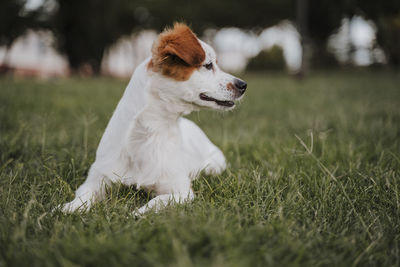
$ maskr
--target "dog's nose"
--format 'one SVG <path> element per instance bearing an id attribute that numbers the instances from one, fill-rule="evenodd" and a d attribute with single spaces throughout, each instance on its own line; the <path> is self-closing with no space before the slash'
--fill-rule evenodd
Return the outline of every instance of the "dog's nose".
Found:
<path id="1" fill-rule="evenodd" d="M 244 81 L 239 79 L 235 79 L 234 86 L 235 84 L 235 86 L 239 91 L 241 95 L 245 92 L 247 87 L 247 83 Z"/>

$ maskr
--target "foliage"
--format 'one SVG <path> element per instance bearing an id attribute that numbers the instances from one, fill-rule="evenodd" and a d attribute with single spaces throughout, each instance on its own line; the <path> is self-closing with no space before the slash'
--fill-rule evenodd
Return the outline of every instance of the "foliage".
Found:
<path id="1" fill-rule="evenodd" d="M 286 63 L 283 55 L 283 51 L 281 47 L 274 45 L 273 47 L 268 50 L 265 50 L 261 51 L 258 55 L 251 59 L 250 60 L 247 66 L 247 70 L 285 70 L 286 66 Z"/>
<path id="2" fill-rule="evenodd" d="M 58 43 L 60 50 L 66 54 L 71 67 L 75 70 L 85 65 L 89 65 L 95 73 L 99 72 L 101 62 L 105 49 L 113 44 L 119 38 L 123 35 L 131 33 L 137 25 L 135 17 L 135 7 L 134 2 L 127 0 L 100 1 L 94 0 L 87 0 L 83 1 L 75 0 L 57 0 L 58 6 L 50 18 L 50 28 L 52 28 L 58 37 Z"/>
<path id="3" fill-rule="evenodd" d="M 399 51 L 400 43 L 400 1 L 394 0 L 387 0 L 382 3 L 377 1 L 369 0 L 358 0 L 355 4 L 368 19 L 372 19 L 375 23 L 377 27 L 377 42 L 384 51 L 388 59 L 390 65 L 397 67 L 400 67 L 400 49 Z"/>
<path id="4" fill-rule="evenodd" d="M 25 9 L 26 0 L 0 0 L 0 46 L 5 46 L 6 51 L 3 60 L 0 64 L 7 64 L 8 49 L 9 49 L 14 41 L 20 36 L 29 28 L 33 28 L 37 27 L 37 20 L 39 16 L 40 12 L 33 11 L 29 11 Z"/>
<path id="5" fill-rule="evenodd" d="M 24 24 L 25 19 L 21 15 L 24 6 L 27 1 L 3 0 L 0 3 L 0 46 L 4 45 L 9 47 L 13 41 L 23 32 L 25 31 L 26 27 L 25 22 Z"/>
<path id="6" fill-rule="evenodd" d="M 303 41 L 308 42 L 313 51 L 311 62 L 316 67 L 332 63 L 332 58 L 326 50 L 326 44 L 328 36 L 339 27 L 343 17 L 350 17 L 355 14 L 362 14 L 373 20 L 378 28 L 377 42 L 383 49 L 388 57 L 390 65 L 400 66 L 399 43 L 399 32 L 400 0 L 387 0 L 383 2 L 372 0 L 340 0 L 336 1 L 326 0 L 249 0 L 245 1 L 211 0 L 196 1 L 178 0 L 142 0 L 132 1 L 128 0 L 102 1 L 92 0 L 83 1 L 73 0 L 54 0 L 57 8 L 53 10 L 46 8 L 41 8 L 33 12 L 27 12 L 23 9 L 27 0 L 1 0 L 0 5 L 0 45 L 9 45 L 28 28 L 39 26 L 52 29 L 56 34 L 60 51 L 66 54 L 72 69 L 77 70 L 83 65 L 90 66 L 94 72 L 98 72 L 104 51 L 119 38 L 140 28 L 154 28 L 160 30 L 176 21 L 185 20 L 200 35 L 206 28 L 237 27 L 259 30 L 273 25 L 284 19 L 297 20 L 296 8 L 300 2 L 304 2 L 308 8 L 304 10 L 306 19 L 306 29 L 301 30 Z M 45 5 L 52 1 L 44 0 Z"/>
<path id="7" fill-rule="evenodd" d="M 399 264 L 400 226 L 400 141 L 400 106 L 399 75 L 392 73 L 352 72 L 340 73 L 311 73 L 300 82 L 276 73 L 243 77 L 250 84 L 245 98 L 235 111 L 223 114 L 205 111 L 191 116 L 223 151 L 230 163 L 229 169 L 220 176 L 201 176 L 193 185 L 197 197 L 192 203 L 168 208 L 158 214 L 151 213 L 136 221 L 129 213 L 146 201 L 149 195 L 118 185 L 111 187 L 107 198 L 87 214 L 65 215 L 50 211 L 57 205 L 73 198 L 74 190 L 83 182 L 94 157 L 97 144 L 127 82 L 104 79 L 81 79 L 44 81 L 0 79 L 0 180 L 0 266 L 7 266 L 225 266 L 394 266 Z"/>
<path id="8" fill-rule="evenodd" d="M 149 15 L 148 20 L 151 25 L 161 30 L 167 25 L 171 25 L 175 20 L 183 20 L 191 24 L 195 31 L 201 32 L 206 29 L 211 28 L 217 28 L 231 26 L 231 27 L 254 28 L 264 28 L 276 24 L 284 18 L 291 16 L 295 12 L 293 0 L 283 0 L 279 1 L 273 0 L 261 0 L 233 1 L 223 0 L 219 1 L 211 0 L 196 1 L 178 0 L 171 1 L 165 0 L 158 1 L 152 0 L 142 0 L 137 3 L 149 11 Z"/>
<path id="9" fill-rule="evenodd" d="M 231 2 L 208 0 L 199 2 L 182 0 L 168 1 L 143 0 L 133 2 L 128 0 L 106 1 L 90 0 L 86 1 L 70 0 L 57 0 L 58 6 L 56 11 L 51 17 L 51 28 L 56 32 L 60 50 L 66 54 L 72 69 L 78 69 L 83 65 L 89 64 L 95 72 L 99 71 L 101 60 L 105 49 L 122 36 L 129 33 L 138 27 L 145 28 L 154 28 L 161 30 L 166 26 L 181 20 L 191 24 L 192 28 L 200 34 L 209 27 L 223 27 L 228 25 L 242 27 L 263 27 L 275 24 L 294 10 L 288 7 L 292 1 L 288 0 L 278 2 L 273 0 L 264 1 L 254 0 L 244 2 L 238 1 Z M 247 16 L 250 12 L 253 16 Z"/>
<path id="10" fill-rule="evenodd" d="M 400 10 L 398 15 L 390 16 L 386 16 L 382 17 L 377 21 L 378 29 L 377 37 L 379 45 L 382 47 L 385 52 L 385 54 L 388 58 L 388 63 L 393 66 L 400 67 L 400 48 L 399 50 L 400 44 Z"/>

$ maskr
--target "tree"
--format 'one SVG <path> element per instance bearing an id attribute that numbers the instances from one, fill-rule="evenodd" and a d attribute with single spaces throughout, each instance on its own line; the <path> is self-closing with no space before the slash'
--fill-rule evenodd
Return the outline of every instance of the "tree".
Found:
<path id="1" fill-rule="evenodd" d="M 353 6 L 350 0 L 339 0 L 335 1 L 327 0 L 309 0 L 308 9 L 308 32 L 310 40 L 311 51 L 310 64 L 314 67 L 322 67 L 331 65 L 337 63 L 332 54 L 327 49 L 327 42 L 329 37 L 334 31 L 340 27 L 343 18 L 347 16 L 351 13 Z"/>
<path id="2" fill-rule="evenodd" d="M 286 18 L 293 17 L 294 11 L 294 0 L 250 0 L 242 1 L 220 0 L 207 0 L 199 1 L 177 0 L 172 1 L 168 0 L 143 0 L 137 1 L 137 5 L 145 8 L 149 13 L 148 24 L 160 30 L 166 25 L 170 25 L 177 20 L 183 20 L 190 24 L 197 33 L 209 28 L 231 27 L 252 28 L 262 29 L 266 27 L 271 26 Z"/>
<path id="3" fill-rule="evenodd" d="M 25 10 L 26 0 L 0 0 L 0 46 L 6 46 L 6 54 L 3 60 L 3 64 L 7 64 L 7 52 L 15 40 L 17 38 L 25 32 L 29 27 L 34 27 L 34 23 L 36 15 L 36 13 Z"/>
<path id="4" fill-rule="evenodd" d="M 332 58 L 329 54 L 326 48 L 326 43 L 328 38 L 332 33 L 336 29 L 340 26 L 342 20 L 345 16 L 350 18 L 356 14 L 362 15 L 374 21 L 377 27 L 377 42 L 384 51 L 388 59 L 389 65 L 400 67 L 400 1 L 396 0 L 387 0 L 383 1 L 369 0 L 339 0 L 335 1 L 325 0 L 296 0 L 299 2 L 308 2 L 307 19 L 307 31 L 312 48 L 312 55 L 311 63 L 314 67 L 319 66 L 324 66 L 328 65 L 332 62 Z"/>
<path id="5" fill-rule="evenodd" d="M 58 42 L 58 48 L 67 55 L 71 68 L 75 70 L 84 65 L 89 65 L 95 73 L 99 72 L 101 62 L 105 49 L 114 43 L 118 38 L 139 28 L 154 28 L 161 31 L 166 25 L 172 25 L 174 21 L 184 21 L 191 25 L 194 30 L 199 33 L 208 28 L 237 27 L 257 30 L 274 25 L 280 21 L 286 19 L 297 22 L 299 31 L 302 36 L 303 44 L 312 50 L 311 65 L 316 66 L 322 66 L 330 63 L 333 58 L 326 49 L 327 40 L 333 31 L 339 27 L 343 18 L 347 16 L 351 17 L 359 9 L 375 21 L 378 26 L 378 42 L 389 56 L 391 62 L 400 62 L 400 58 L 398 46 L 399 41 L 399 0 L 387 0 L 383 3 L 373 0 L 266 0 L 248 0 L 244 1 L 216 0 L 191 1 L 187 0 L 93 0 L 55 0 L 58 6 L 48 19 L 50 28 L 55 32 Z M 2 0 L 6 1 L 19 1 L 17 0 Z"/>
<path id="6" fill-rule="evenodd" d="M 103 0 L 87 0 L 83 1 L 77 0 L 57 0 L 58 6 L 51 16 L 49 26 L 55 33 L 59 50 L 65 53 L 67 57 L 72 70 L 77 70 L 84 65 L 90 66 L 94 73 L 99 73 L 102 59 L 105 49 L 111 45 L 124 34 L 128 34 L 134 30 L 137 23 L 135 12 L 135 6 L 133 2 L 128 0 L 115 0 L 111 1 Z"/>
<path id="7" fill-rule="evenodd" d="M 51 14 L 48 27 L 52 29 L 57 37 L 58 47 L 61 52 L 65 53 L 72 69 L 77 70 L 83 65 L 90 65 L 95 74 L 99 72 L 102 58 L 105 49 L 114 43 L 118 38 L 133 31 L 139 27 L 144 28 L 153 28 L 161 30 L 167 25 L 172 25 L 174 21 L 185 21 L 192 25 L 195 31 L 200 32 L 210 27 L 223 27 L 227 25 L 241 27 L 263 27 L 272 25 L 278 22 L 290 12 L 291 8 L 284 8 L 283 3 L 290 4 L 293 0 L 284 0 L 280 1 L 268 0 L 231 1 L 225 0 L 218 1 L 212 0 L 197 1 L 177 0 L 173 1 L 159 0 L 140 0 L 136 1 L 124 0 L 87 0 L 83 1 L 75 0 L 56 0 L 58 5 L 55 11 Z"/>
<path id="8" fill-rule="evenodd" d="M 143 0 L 138 3 L 146 7 L 151 15 L 150 19 L 152 25 L 159 29 L 166 25 L 170 24 L 175 20 L 183 19 L 189 23 L 193 22 L 192 27 L 199 32 L 207 28 L 213 27 L 217 28 L 230 26 L 257 30 L 272 26 L 285 19 L 297 22 L 299 31 L 302 37 L 304 47 L 308 45 L 313 51 L 313 55 L 312 61 L 314 65 L 322 65 L 326 63 L 330 57 L 326 49 L 326 44 L 328 36 L 332 33 L 335 28 L 339 27 L 343 17 L 343 13 L 347 8 L 347 0 L 340 0 L 336 1 L 326 0 L 248 0 L 244 1 L 214 0 L 193 1 L 181 0 L 177 0 L 173 1 L 173 8 L 171 8 L 171 1 L 153 0 Z"/>
<path id="9" fill-rule="evenodd" d="M 378 19 L 376 24 L 378 29 L 377 36 L 377 41 L 378 43 L 385 53 L 389 65 L 399 68 L 400 66 L 400 13 L 397 15 L 387 16 L 383 16 Z"/>
<path id="10" fill-rule="evenodd" d="M 375 1 L 373 0 L 357 0 L 355 4 L 359 9 L 361 13 L 369 19 L 372 19 L 375 23 L 377 27 L 377 42 L 383 50 L 388 60 L 388 64 L 396 67 L 400 67 L 400 1 L 396 0 Z"/>

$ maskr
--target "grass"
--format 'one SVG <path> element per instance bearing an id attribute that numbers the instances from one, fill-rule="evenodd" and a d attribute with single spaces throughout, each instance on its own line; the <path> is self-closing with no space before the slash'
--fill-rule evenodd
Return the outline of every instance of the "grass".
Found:
<path id="1" fill-rule="evenodd" d="M 217 177 L 201 175 L 194 183 L 196 198 L 192 203 L 170 207 L 157 214 L 151 213 L 137 220 L 129 216 L 131 211 L 148 200 L 152 195 L 116 184 L 111 187 L 107 199 L 94 207 L 89 213 L 66 215 L 50 212 L 56 205 L 72 199 L 74 190 L 83 182 L 94 157 L 96 148 L 109 118 L 127 82 L 103 78 L 56 80 L 49 81 L 0 79 L 0 266 L 284 266 L 400 266 L 400 76 L 394 73 L 364 72 L 323 72 L 312 74 L 301 82 L 281 74 L 249 74 L 245 76 L 249 86 L 246 98 L 236 110 L 228 113 L 200 112 L 190 116 L 224 152 L 230 164 L 229 169 Z"/>

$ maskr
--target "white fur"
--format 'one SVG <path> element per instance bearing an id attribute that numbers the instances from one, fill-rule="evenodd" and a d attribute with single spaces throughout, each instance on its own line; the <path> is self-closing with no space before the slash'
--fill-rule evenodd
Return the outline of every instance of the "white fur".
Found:
<path id="1" fill-rule="evenodd" d="M 196 124 L 182 116 L 201 108 L 224 109 L 233 109 L 218 105 L 214 102 L 201 100 L 198 95 L 202 93 L 219 100 L 226 101 L 239 99 L 226 86 L 228 82 L 233 82 L 234 77 L 222 71 L 217 67 L 215 52 L 211 47 L 200 41 L 206 55 L 205 63 L 213 62 L 214 70 L 208 70 L 202 67 L 195 71 L 187 81 L 177 81 L 161 74 L 147 69 L 147 65 L 150 59 L 145 60 L 135 71 L 107 127 L 98 147 L 95 161 L 91 167 L 86 181 L 77 189 L 75 199 L 63 206 L 63 212 L 72 212 L 78 209 L 85 210 L 89 209 L 94 202 L 104 198 L 105 186 L 113 182 L 120 182 L 126 185 L 137 185 L 137 187 L 154 190 L 157 196 L 137 210 L 135 214 L 142 214 L 151 208 L 158 210 L 172 201 L 181 202 L 192 199 L 194 195 L 191 186 L 191 181 L 203 170 L 209 174 L 218 174 L 225 170 L 226 162 L 223 154 L 206 136 Z"/>

